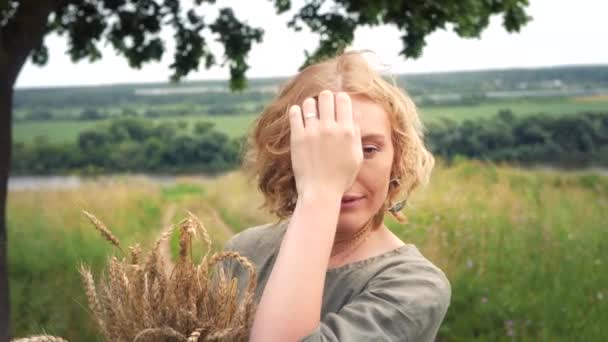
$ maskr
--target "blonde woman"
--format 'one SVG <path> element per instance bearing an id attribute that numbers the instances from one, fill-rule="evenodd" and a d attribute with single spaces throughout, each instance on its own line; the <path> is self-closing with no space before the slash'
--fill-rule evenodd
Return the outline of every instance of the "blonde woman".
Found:
<path id="1" fill-rule="evenodd" d="M 258 272 L 257 309 L 249 339 L 254 342 L 325 341 L 433 341 L 450 303 L 451 287 L 444 273 L 422 255 L 415 245 L 405 243 L 388 229 L 382 221 L 387 210 L 402 222 L 400 198 L 408 196 L 417 186 L 427 182 L 435 160 L 424 146 L 421 123 L 411 99 L 398 88 L 385 80 L 375 71 L 360 52 L 347 52 L 304 69 L 286 84 L 257 120 L 249 138 L 246 157 L 247 169 L 252 172 L 265 199 L 264 206 L 279 218 L 279 222 L 246 229 L 229 240 L 224 250 L 238 251 L 254 263 Z M 247 274 L 231 268 L 239 278 L 239 289 L 243 288 Z"/>

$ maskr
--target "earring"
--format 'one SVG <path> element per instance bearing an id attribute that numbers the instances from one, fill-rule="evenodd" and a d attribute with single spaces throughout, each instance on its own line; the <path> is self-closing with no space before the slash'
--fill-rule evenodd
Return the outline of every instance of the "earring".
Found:
<path id="1" fill-rule="evenodd" d="M 397 202 L 391 206 L 388 210 L 389 211 L 394 214 L 395 214 L 403 209 L 406 204 L 407 200 L 407 198 L 403 200 L 398 202 Z M 392 184 L 397 187 L 400 186 L 400 182 L 398 178 L 394 178 L 389 182 Z"/>
<path id="2" fill-rule="evenodd" d="M 391 212 L 391 213 L 395 214 L 400 211 L 404 208 L 407 201 L 405 198 L 404 200 L 397 202 L 387 210 Z"/>

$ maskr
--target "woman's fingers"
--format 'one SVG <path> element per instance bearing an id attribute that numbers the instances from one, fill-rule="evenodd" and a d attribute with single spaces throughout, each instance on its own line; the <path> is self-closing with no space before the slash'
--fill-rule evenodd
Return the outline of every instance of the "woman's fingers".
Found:
<path id="1" fill-rule="evenodd" d="M 351 110 L 352 114 L 353 126 L 358 137 L 360 137 L 360 124 L 362 112 L 358 111 Z"/>
<path id="2" fill-rule="evenodd" d="M 344 92 L 338 92 L 335 97 L 336 105 L 335 103 L 336 111 L 336 119 L 339 124 L 348 126 L 352 127 L 353 121 L 352 105 L 351 100 L 349 95 Z"/>
<path id="3" fill-rule="evenodd" d="M 304 130 L 304 125 L 301 108 L 297 105 L 292 105 L 289 111 L 289 119 L 291 132 L 291 136 L 292 142 L 295 137 L 300 137 Z"/>
<path id="4" fill-rule="evenodd" d="M 291 150 L 292 165 L 298 191 L 316 191 L 335 192 L 341 195 L 352 183 L 356 176 L 363 159 L 359 127 L 353 116 L 352 104 L 350 96 L 343 92 L 334 95 L 331 91 L 323 91 L 317 96 L 318 101 L 312 98 L 306 98 L 300 106 L 295 105 L 290 108 L 290 123 L 292 127 Z"/>
<path id="5" fill-rule="evenodd" d="M 335 115 L 334 94 L 328 90 L 324 90 L 319 94 L 318 99 L 318 104 L 320 121 L 322 125 L 334 124 L 336 120 Z"/>
<path id="6" fill-rule="evenodd" d="M 313 130 L 317 128 L 319 124 L 319 120 L 317 112 L 317 108 L 316 101 L 312 98 L 308 98 L 303 101 L 302 110 L 304 119 L 305 129 L 308 130 Z"/>

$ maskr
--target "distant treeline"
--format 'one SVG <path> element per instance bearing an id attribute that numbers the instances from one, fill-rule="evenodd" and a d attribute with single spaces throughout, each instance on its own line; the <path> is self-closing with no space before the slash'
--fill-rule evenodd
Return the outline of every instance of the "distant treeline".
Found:
<path id="1" fill-rule="evenodd" d="M 194 128 L 194 134 L 182 133 L 188 130 L 183 124 L 171 123 L 156 124 L 152 122 L 134 118 L 113 120 L 109 125 L 93 130 L 88 130 L 81 133 L 76 144 L 72 143 L 54 144 L 39 138 L 31 144 L 17 143 L 13 146 L 12 174 L 52 174 L 72 172 L 85 173 L 136 172 L 166 173 L 195 172 L 215 173 L 235 168 L 239 162 L 240 140 L 230 139 L 224 134 L 215 130 L 212 123 L 197 123 Z"/>
<path id="2" fill-rule="evenodd" d="M 88 121 L 112 119 L 128 117 L 163 118 L 203 115 L 204 116 L 227 115 L 241 115 L 261 112 L 263 108 L 262 104 L 243 106 L 242 103 L 234 103 L 227 101 L 225 102 L 216 102 L 197 108 L 193 106 L 183 106 L 175 108 L 167 108 L 155 109 L 151 107 L 147 109 L 138 111 L 129 107 L 121 108 L 104 109 L 86 108 L 78 112 L 43 109 L 37 109 L 20 113 L 12 119 L 16 123 L 31 121 L 31 122 L 64 120 L 71 121 Z"/>
<path id="3" fill-rule="evenodd" d="M 411 96 L 423 96 L 429 93 L 458 93 L 466 96 L 472 94 L 481 94 L 494 91 L 507 91 L 527 89 L 538 89 L 545 88 L 555 81 L 559 81 L 563 87 L 568 88 L 574 87 L 591 89 L 608 87 L 608 66 L 604 65 L 595 66 L 568 66 L 494 70 L 464 71 L 402 75 L 397 76 L 398 83 L 406 88 Z"/>
<path id="4" fill-rule="evenodd" d="M 528 116 L 514 116 L 510 110 L 502 110 L 494 117 L 486 119 L 468 120 L 459 123 L 444 118 L 440 122 L 427 124 L 427 142 L 432 152 L 450 161 L 457 156 L 493 161 L 502 161 L 525 165 L 544 164 L 570 168 L 578 168 L 592 166 L 608 166 L 608 112 L 601 113 L 589 112 L 572 115 L 562 115 L 558 116 L 543 114 Z"/>
<path id="5" fill-rule="evenodd" d="M 214 173 L 236 168 L 239 163 L 239 153 L 243 139 L 230 139 L 225 135 L 215 130 L 212 123 L 197 123 L 192 134 L 183 123 L 155 123 L 136 118 L 116 119 L 108 125 L 82 132 L 76 144 L 52 144 L 42 138 L 30 144 L 16 143 L 13 148 L 12 174 L 50 174 L 71 172 L 92 173 L 117 172 L 159 172 L 166 173 L 199 172 Z M 427 125 L 426 142 L 434 155 L 443 157 L 449 162 L 457 156 L 498 162 L 503 161 L 523 165 L 544 164 L 572 168 L 594 166 L 608 166 L 608 113 L 596 113 L 592 112 L 569 115 L 552 116 L 543 114 L 522 117 L 516 116 L 509 110 L 502 110 L 495 117 L 459 123 L 446 119 Z"/>
<path id="6" fill-rule="evenodd" d="M 134 86 L 126 86 L 79 88 L 24 89 L 16 92 L 14 110 L 28 110 L 32 112 L 51 109 L 60 110 L 67 108 L 109 108 L 124 107 L 151 106 L 179 104 L 201 105 L 212 108 L 245 103 L 266 103 L 276 94 L 264 88 L 258 89 L 253 88 L 240 93 L 210 89 L 194 93 L 171 93 L 172 88 L 166 86 L 158 91 L 167 91 L 167 94 L 149 95 L 138 94 L 137 91 L 145 91 L 147 88 L 138 88 Z M 184 85 L 183 88 L 192 87 L 192 85 Z"/>

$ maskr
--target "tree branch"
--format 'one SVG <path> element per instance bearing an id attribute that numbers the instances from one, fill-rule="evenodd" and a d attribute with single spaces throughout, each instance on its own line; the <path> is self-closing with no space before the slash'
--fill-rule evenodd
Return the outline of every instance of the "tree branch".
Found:
<path id="1" fill-rule="evenodd" d="M 47 31 L 47 25 L 49 14 L 61 6 L 67 4 L 67 0 L 24 0 L 19 2 L 18 8 L 12 17 L 8 20 L 6 25 L 0 29 L 0 72 L 7 72 L 7 75 L 2 75 L 3 79 L 7 79 L 14 85 L 16 78 L 30 53 L 42 44 L 43 38 Z"/>

